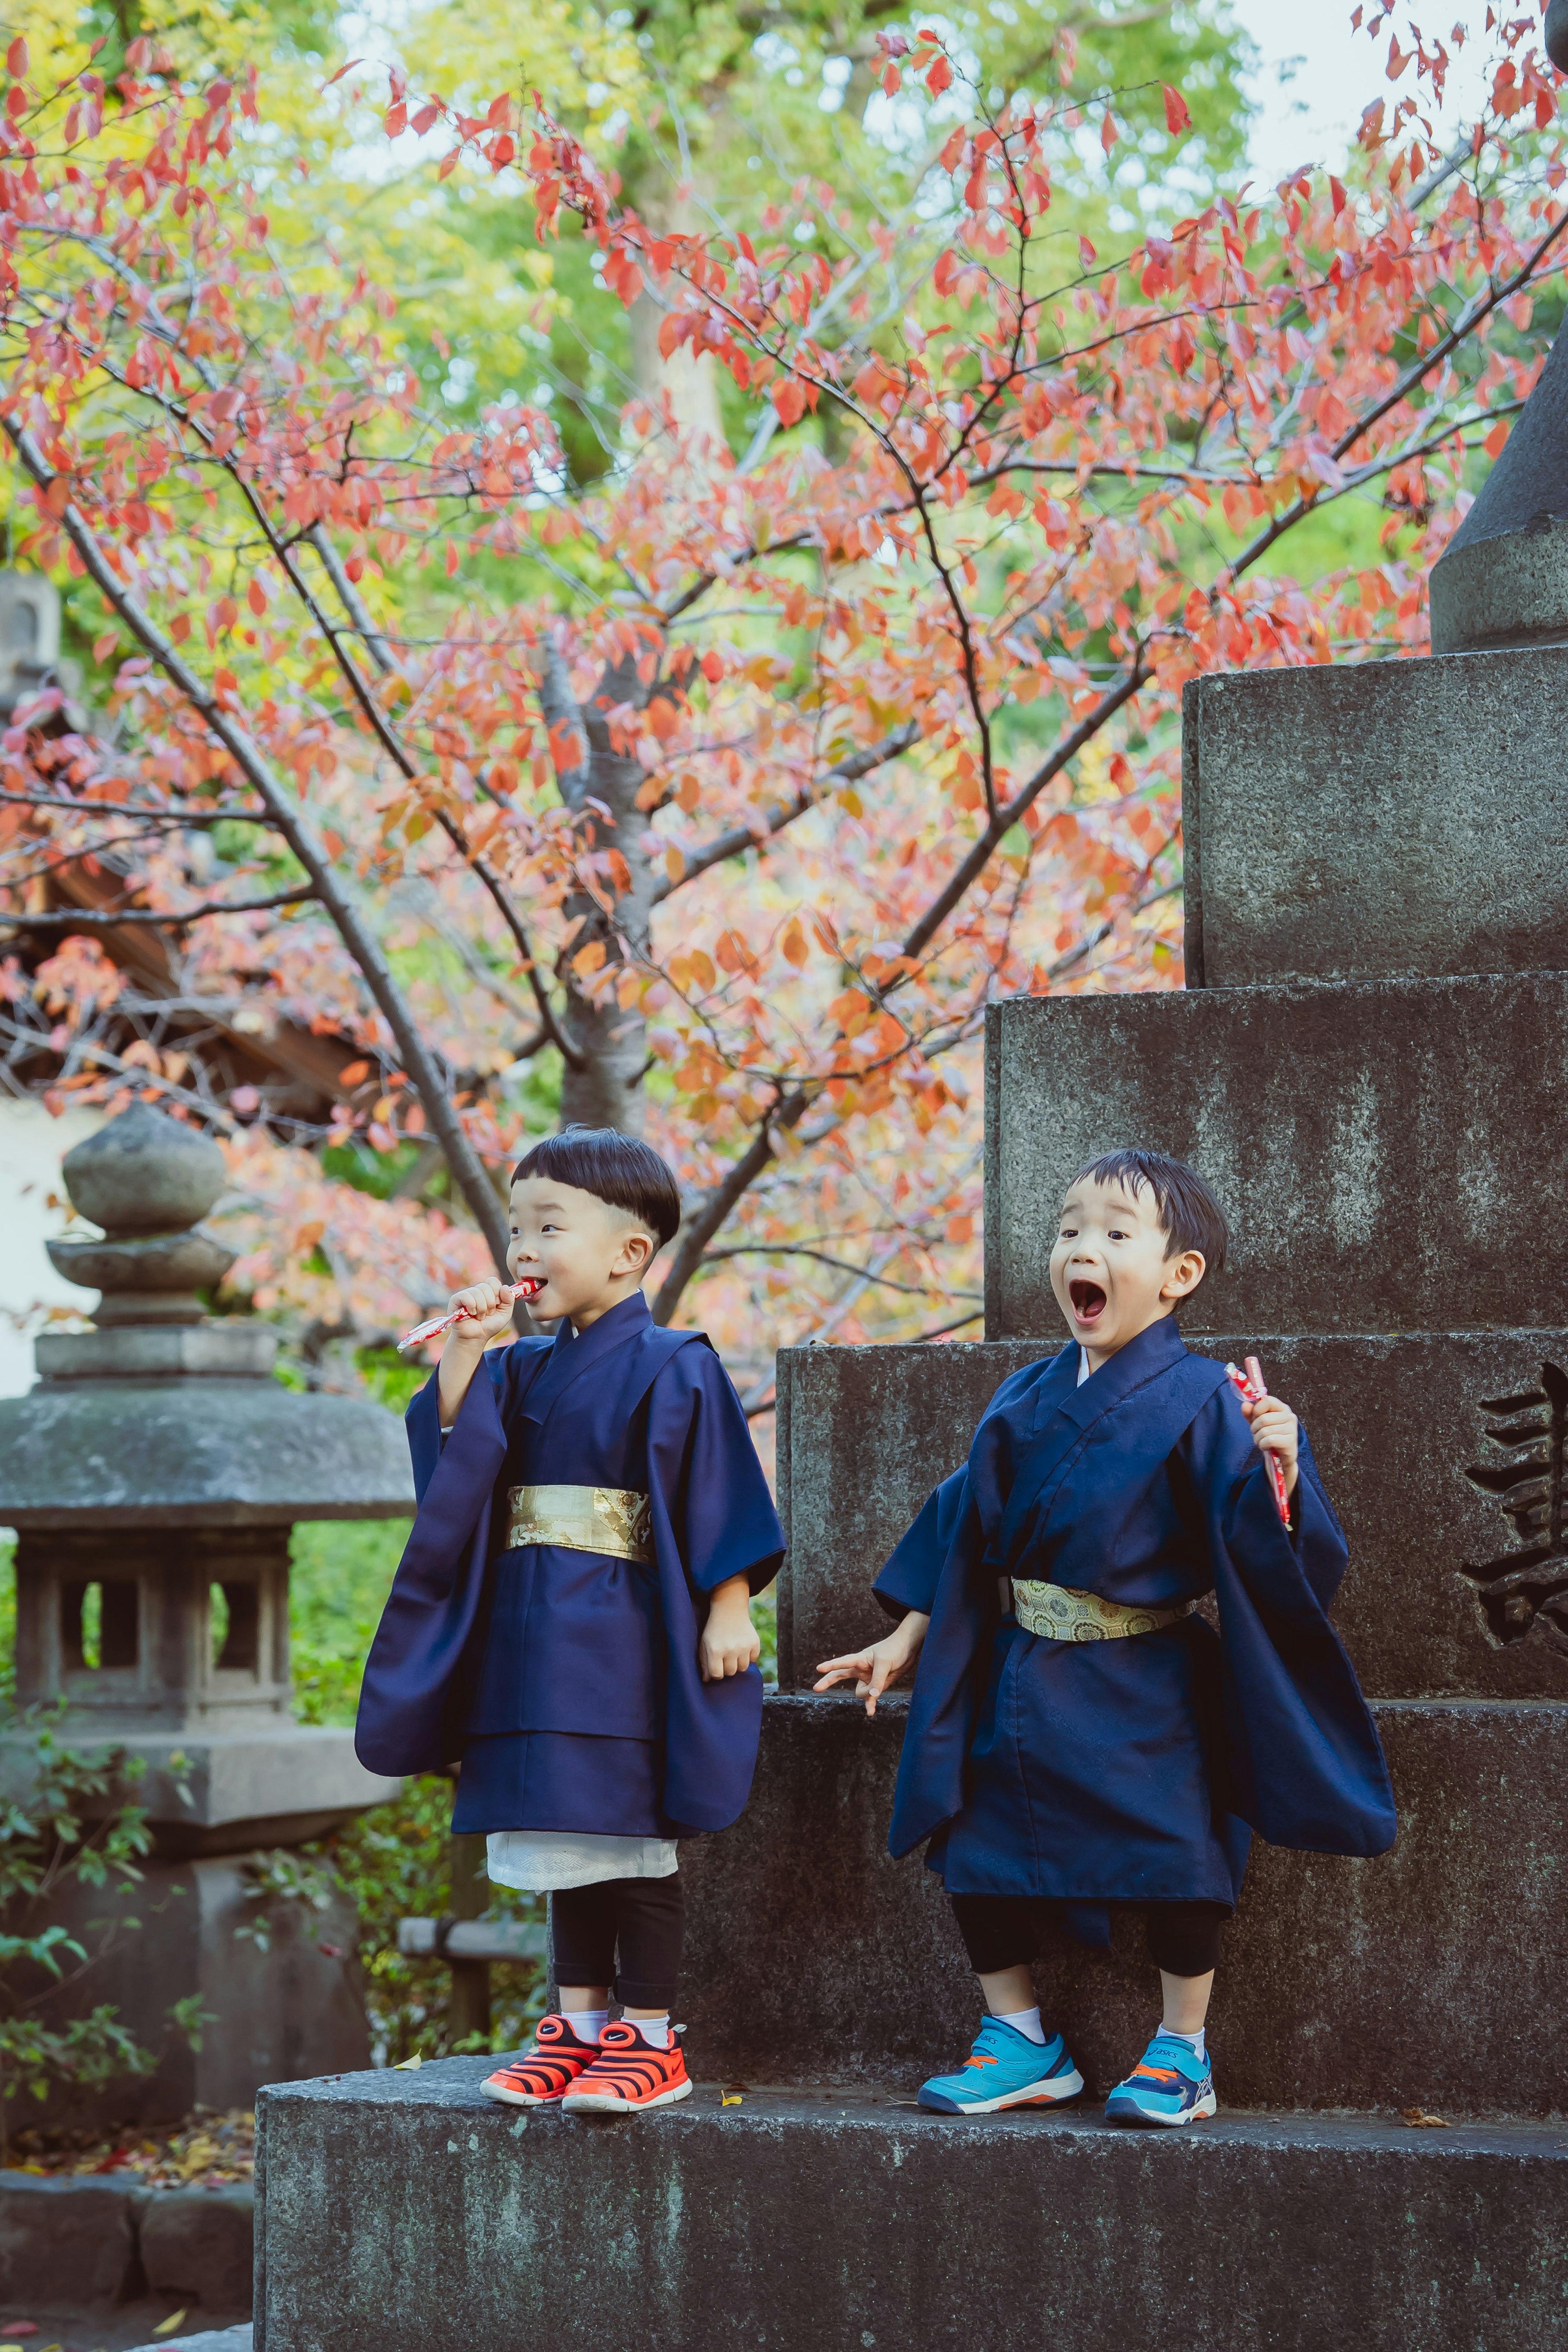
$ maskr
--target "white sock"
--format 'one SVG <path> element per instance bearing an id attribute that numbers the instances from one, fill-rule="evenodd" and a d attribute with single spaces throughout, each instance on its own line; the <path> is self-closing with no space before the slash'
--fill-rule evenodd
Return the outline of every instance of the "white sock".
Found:
<path id="1" fill-rule="evenodd" d="M 657 2016 L 634 2018 L 624 2017 L 623 2021 L 634 2026 L 644 2041 L 652 2048 L 668 2049 L 669 2042 L 669 2011 Z"/>
<path id="2" fill-rule="evenodd" d="M 1200 2060 L 1206 2057 L 1205 2029 L 1201 2027 L 1194 2034 L 1184 2033 L 1163 2024 L 1161 2030 L 1166 2036 L 1185 2042 Z"/>
<path id="3" fill-rule="evenodd" d="M 1043 2029 L 1039 2010 L 1037 2006 L 1018 2012 L 1001 2014 L 999 2021 L 1007 2024 L 1033 2042 L 1043 2046 L 1047 2039 Z"/>
<path id="4" fill-rule="evenodd" d="M 608 2018 L 608 2010 L 577 2012 L 561 2011 L 562 2015 L 580 2041 L 596 2043 L 601 2041 Z"/>

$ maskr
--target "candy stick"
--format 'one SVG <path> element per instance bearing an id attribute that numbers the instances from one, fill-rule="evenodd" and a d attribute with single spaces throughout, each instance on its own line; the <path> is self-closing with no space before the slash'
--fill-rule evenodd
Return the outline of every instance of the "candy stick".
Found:
<path id="1" fill-rule="evenodd" d="M 1247 1358 L 1245 1373 L 1233 1363 L 1227 1363 L 1226 1370 L 1242 1396 L 1254 1404 L 1261 1402 L 1268 1394 L 1258 1359 L 1255 1356 Z M 1268 1449 L 1260 1449 L 1264 1454 L 1281 1521 L 1289 1528 L 1290 1514 L 1289 1501 L 1283 1467 L 1277 1454 Z"/>
<path id="2" fill-rule="evenodd" d="M 416 1326 L 395 1343 L 398 1351 L 405 1351 L 445 1332 L 468 1316 L 468 1309 L 456 1308 Z M 531 1299 L 545 1286 L 544 1277 L 523 1277 L 514 1287 L 514 1298 Z"/>

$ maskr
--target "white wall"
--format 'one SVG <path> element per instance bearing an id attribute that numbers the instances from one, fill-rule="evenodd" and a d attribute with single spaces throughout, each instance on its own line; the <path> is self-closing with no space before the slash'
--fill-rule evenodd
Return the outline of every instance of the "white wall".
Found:
<path id="1" fill-rule="evenodd" d="M 71 1109 L 55 1119 L 38 1104 L 0 1100 L 0 1395 L 16 1395 L 29 1390 L 34 1381 L 32 1335 L 43 1323 L 42 1307 L 67 1307 L 86 1314 L 97 1295 L 66 1282 L 51 1266 L 44 1247 L 46 1238 L 61 1233 L 69 1217 L 58 1166 L 64 1154 L 102 1125 L 100 1112 Z M 63 1204 L 54 1209 L 47 1205 L 52 1194 Z"/>

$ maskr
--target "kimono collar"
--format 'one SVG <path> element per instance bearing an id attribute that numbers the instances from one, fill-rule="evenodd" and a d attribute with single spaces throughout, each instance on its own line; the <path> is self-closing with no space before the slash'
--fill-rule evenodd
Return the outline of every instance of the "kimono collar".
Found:
<path id="1" fill-rule="evenodd" d="M 643 1293 L 637 1289 L 580 1333 L 573 1333 L 564 1319 L 550 1349 L 542 1353 L 540 1368 L 530 1382 L 521 1407 L 523 1419 L 541 1424 L 560 1395 L 581 1375 L 614 1349 L 642 1336 L 652 1325 L 651 1312 Z"/>
<path id="2" fill-rule="evenodd" d="M 1167 1314 L 1117 1350 L 1080 1386 L 1076 1384 L 1079 1360 L 1076 1344 L 1070 1344 L 1052 1367 L 1063 1375 L 1042 1382 L 1035 1426 L 1039 1429 L 1049 1412 L 1060 1412 L 1081 1431 L 1136 1389 L 1169 1368 L 1187 1353 L 1173 1316 Z"/>

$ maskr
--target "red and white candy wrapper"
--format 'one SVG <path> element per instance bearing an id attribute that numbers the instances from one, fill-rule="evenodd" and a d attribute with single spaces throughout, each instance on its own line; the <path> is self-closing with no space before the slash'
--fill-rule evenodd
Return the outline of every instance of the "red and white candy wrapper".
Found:
<path id="1" fill-rule="evenodd" d="M 395 1343 L 398 1352 L 406 1351 L 447 1331 L 467 1316 L 467 1309 L 456 1308 L 419 1324 L 399 1338 Z M 531 1299 L 544 1286 L 543 1277 L 525 1277 L 514 1286 L 514 1298 Z"/>
<path id="2" fill-rule="evenodd" d="M 1242 1397 L 1255 1404 L 1263 1401 L 1268 1392 L 1258 1357 L 1247 1357 L 1245 1372 L 1233 1363 L 1227 1363 L 1226 1370 Z M 1284 1469 L 1278 1454 L 1264 1448 L 1264 1454 L 1281 1521 L 1289 1528 L 1290 1516 L 1289 1496 L 1286 1486 Z"/>

